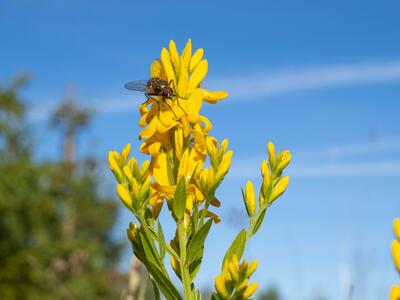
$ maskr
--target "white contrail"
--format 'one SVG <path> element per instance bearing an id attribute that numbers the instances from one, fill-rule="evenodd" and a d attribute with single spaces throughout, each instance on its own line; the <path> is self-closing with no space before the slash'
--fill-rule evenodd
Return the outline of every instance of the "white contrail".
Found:
<path id="1" fill-rule="evenodd" d="M 255 75 L 244 75 L 237 77 L 227 78 L 219 82 L 219 86 L 229 91 L 231 98 L 237 100 L 241 99 L 254 100 L 283 93 L 293 92 L 303 90 L 313 90 L 340 86 L 360 84 L 381 83 L 400 81 L 400 60 L 390 61 L 391 62 L 377 63 L 346 64 L 327 66 L 319 66 L 300 68 L 293 67 L 288 69 L 270 73 L 259 73 Z"/>
<path id="2" fill-rule="evenodd" d="M 240 77 L 225 78 L 216 82 L 211 81 L 210 86 L 215 89 L 220 88 L 229 91 L 230 98 L 234 101 L 245 99 L 247 101 L 253 101 L 262 100 L 268 97 L 281 94 L 304 90 L 313 90 L 334 87 L 349 85 L 383 83 L 400 81 L 400 60 L 395 60 L 390 62 L 372 63 L 348 64 L 325 66 L 291 67 L 284 70 L 269 72 L 260 72 L 257 74 L 244 75 L 245 71 L 239 71 Z M 140 95 L 131 95 L 133 96 L 117 97 L 85 102 L 99 114 L 116 114 L 134 110 L 140 101 Z M 35 121 L 41 121 L 47 118 L 53 109 L 55 102 L 40 103 L 39 103 L 31 110 L 30 117 Z"/>

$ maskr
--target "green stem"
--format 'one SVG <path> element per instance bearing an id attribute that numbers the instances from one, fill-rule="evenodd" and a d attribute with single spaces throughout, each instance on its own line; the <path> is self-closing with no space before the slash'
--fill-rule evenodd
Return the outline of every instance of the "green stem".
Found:
<path id="1" fill-rule="evenodd" d="M 250 239 L 252 237 L 252 233 L 256 224 L 256 219 L 257 221 L 259 217 L 264 209 L 268 209 L 268 208 L 267 204 L 265 207 L 260 208 L 254 216 L 250 219 L 250 223 L 248 228 L 246 232 L 246 241 Z"/>
<path id="2" fill-rule="evenodd" d="M 178 223 L 179 246 L 180 250 L 180 266 L 182 282 L 183 283 L 185 299 L 190 300 L 191 298 L 191 281 L 189 273 L 189 269 L 187 265 L 186 258 L 186 251 L 187 243 L 186 230 L 184 226 L 183 220 L 179 220 Z"/>

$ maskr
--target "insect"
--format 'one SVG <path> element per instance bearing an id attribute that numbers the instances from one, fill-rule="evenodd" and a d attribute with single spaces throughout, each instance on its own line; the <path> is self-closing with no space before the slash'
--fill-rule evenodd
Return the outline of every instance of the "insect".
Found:
<path id="1" fill-rule="evenodd" d="M 179 96 L 172 88 L 171 84 L 173 84 L 173 79 L 168 82 L 158 77 L 154 77 L 149 80 L 141 80 L 133 81 L 129 82 L 124 85 L 126 89 L 135 91 L 144 92 L 147 99 L 143 104 L 147 103 L 149 100 L 153 100 L 157 102 L 159 110 L 160 112 L 160 101 L 152 97 L 157 96 L 162 96 L 163 98 L 161 101 L 166 105 L 167 105 L 174 115 L 176 118 L 176 116 L 172 108 L 165 100 L 168 99 L 175 101 L 176 100 L 179 107 L 186 113 L 184 109 L 181 106 L 179 102 L 178 97 L 184 99 L 188 99 Z"/>

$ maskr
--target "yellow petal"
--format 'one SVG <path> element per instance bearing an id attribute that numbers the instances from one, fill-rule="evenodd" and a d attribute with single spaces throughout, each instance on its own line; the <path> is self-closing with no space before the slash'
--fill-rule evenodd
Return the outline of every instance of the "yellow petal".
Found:
<path id="1" fill-rule="evenodd" d="M 154 135 L 157 129 L 156 125 L 157 123 L 157 122 L 156 118 L 153 118 L 150 123 L 149 123 L 147 127 L 144 128 L 141 132 L 139 136 L 140 139 L 143 138 L 147 139 Z"/>
<path id="2" fill-rule="evenodd" d="M 225 91 L 211 91 L 203 89 L 202 91 L 203 95 L 203 100 L 214 105 L 217 101 L 222 100 L 228 96 L 228 93 Z"/>
<path id="3" fill-rule="evenodd" d="M 196 50 L 191 59 L 190 64 L 190 72 L 192 72 L 197 66 L 202 59 L 204 54 L 204 49 L 202 48 L 200 48 Z"/>
<path id="4" fill-rule="evenodd" d="M 164 127 L 170 128 L 171 124 L 172 126 L 174 122 L 174 116 L 171 110 L 168 107 L 168 110 L 160 111 L 158 118 Z"/>
<path id="5" fill-rule="evenodd" d="M 169 50 L 172 63 L 175 70 L 178 71 L 179 69 L 179 65 L 180 59 L 175 42 L 172 40 L 170 40 L 169 46 Z"/>
<path id="6" fill-rule="evenodd" d="M 189 90 L 192 90 L 198 87 L 201 82 L 205 77 L 207 73 L 208 69 L 208 64 L 207 60 L 202 60 L 199 64 L 194 70 L 191 76 L 190 75 L 189 86 Z M 201 98 L 203 95 L 204 94 L 201 94 Z"/>
<path id="7" fill-rule="evenodd" d="M 204 128 L 205 132 L 207 132 L 211 131 L 212 127 L 212 124 L 210 120 L 204 116 L 200 116 L 200 120 L 204 123 Z"/>
<path id="8" fill-rule="evenodd" d="M 187 68 L 185 69 L 189 69 L 190 62 L 192 55 L 192 46 L 191 39 L 188 39 L 188 40 L 184 49 L 183 48 L 181 63 Z"/>
<path id="9" fill-rule="evenodd" d="M 256 260 L 254 260 L 248 267 L 246 271 L 245 277 L 248 278 L 255 272 L 258 266 L 258 261 Z"/>
<path id="10" fill-rule="evenodd" d="M 196 89 L 187 101 L 188 103 L 187 116 L 190 123 L 196 123 L 199 121 L 200 117 L 199 113 L 202 105 L 201 90 L 202 89 Z"/>
<path id="11" fill-rule="evenodd" d="M 156 142 L 152 144 L 151 144 L 148 149 L 150 155 L 155 156 L 157 156 L 160 152 L 161 147 L 161 143 L 160 142 Z"/>
<path id="12" fill-rule="evenodd" d="M 181 159 L 183 147 L 183 131 L 181 128 L 177 128 L 174 132 L 174 144 L 175 154 L 179 161 Z"/>
<path id="13" fill-rule="evenodd" d="M 189 80 L 187 67 L 183 64 L 181 65 L 179 80 L 177 90 L 178 97 L 185 98 L 186 98 L 186 93 L 188 85 L 188 80 Z"/>
<path id="14" fill-rule="evenodd" d="M 400 273 L 400 241 L 396 240 L 395 239 L 392 243 L 391 249 L 393 260 L 396 268 Z"/>
<path id="15" fill-rule="evenodd" d="M 396 218 L 393 223 L 393 227 L 395 236 L 400 242 L 400 218 Z"/>
<path id="16" fill-rule="evenodd" d="M 164 70 L 167 76 L 167 81 L 170 82 L 171 80 L 175 83 L 177 82 L 175 76 L 175 75 L 170 57 L 168 50 L 165 48 L 163 48 L 161 52 L 161 60 L 163 67 Z"/>
<path id="17" fill-rule="evenodd" d="M 160 61 L 155 59 L 151 65 L 150 70 L 150 78 L 161 78 L 162 76 L 162 65 Z"/>
<path id="18" fill-rule="evenodd" d="M 167 153 L 160 153 L 160 155 L 154 158 L 153 170 L 153 174 L 155 181 L 156 182 L 161 185 L 170 186 L 172 185 L 169 179 L 170 168 L 166 154 Z"/>

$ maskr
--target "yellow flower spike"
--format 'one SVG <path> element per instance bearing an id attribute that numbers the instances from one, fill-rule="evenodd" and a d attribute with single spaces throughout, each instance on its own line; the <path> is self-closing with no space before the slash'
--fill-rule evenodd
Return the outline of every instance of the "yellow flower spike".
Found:
<path id="1" fill-rule="evenodd" d="M 399 273 L 400 271 L 400 241 L 396 240 L 395 239 L 392 243 L 391 250 L 394 263 L 396 268 Z"/>
<path id="2" fill-rule="evenodd" d="M 197 88 L 206 76 L 208 69 L 208 64 L 207 60 L 202 60 L 194 70 L 190 78 L 189 83 L 189 90 L 193 90 Z M 203 93 L 201 93 L 201 98 L 203 98 Z"/>
<path id="3" fill-rule="evenodd" d="M 225 99 L 228 95 L 229 94 L 225 91 L 211 91 L 203 89 L 202 90 L 203 96 L 203 100 L 211 104 L 215 104 L 219 101 Z"/>
<path id="4" fill-rule="evenodd" d="M 131 210 L 133 209 L 132 202 L 132 198 L 131 196 L 123 184 L 117 184 L 117 193 L 121 200 L 124 204 L 127 207 Z"/>
<path id="5" fill-rule="evenodd" d="M 148 147 L 148 150 L 149 154 L 153 156 L 157 156 L 160 152 L 160 151 L 162 144 L 160 142 L 156 142 L 152 144 Z"/>
<path id="6" fill-rule="evenodd" d="M 172 63 L 175 70 L 175 71 L 179 71 L 180 65 L 180 59 L 175 42 L 172 40 L 170 40 L 169 45 L 169 50 Z"/>
<path id="7" fill-rule="evenodd" d="M 150 78 L 158 78 L 167 79 L 162 77 L 163 70 L 161 62 L 158 60 L 154 60 L 152 64 L 151 63 L 150 72 Z"/>
<path id="8" fill-rule="evenodd" d="M 397 285 L 393 285 L 391 289 L 390 296 L 390 300 L 400 300 L 400 286 Z"/>
<path id="9" fill-rule="evenodd" d="M 270 197 L 268 200 L 270 204 L 284 193 L 289 183 L 289 178 L 288 176 L 283 176 L 272 190 Z"/>
<path id="10" fill-rule="evenodd" d="M 182 52 L 181 61 L 182 65 L 184 65 L 188 71 L 190 65 L 190 61 L 192 56 L 192 46 L 191 39 L 188 39 L 188 40 L 185 47 Z"/>
<path id="11" fill-rule="evenodd" d="M 155 182 L 156 182 L 161 185 L 167 186 L 171 186 L 172 185 L 169 179 L 170 177 L 170 167 L 165 153 L 160 153 L 160 155 L 154 158 L 153 165 L 153 169 L 152 169 Z"/>
<path id="12" fill-rule="evenodd" d="M 163 68 L 167 76 L 167 81 L 170 82 L 171 80 L 175 83 L 177 82 L 176 79 L 172 64 L 168 50 L 165 48 L 163 48 L 161 52 L 161 60 Z"/>
<path id="13" fill-rule="evenodd" d="M 247 287 L 243 293 L 243 296 L 245 299 L 251 297 L 257 289 L 258 288 L 258 284 L 259 283 L 255 282 L 251 284 L 247 286 Z"/>
<path id="14" fill-rule="evenodd" d="M 271 169 L 271 170 L 275 170 L 276 164 L 276 159 L 277 161 L 275 147 L 273 143 L 272 142 L 268 142 L 267 146 L 269 157 L 269 161 Z"/>
<path id="15" fill-rule="evenodd" d="M 393 228 L 396 239 L 400 241 L 400 218 L 396 218 L 393 223 Z"/>
<path id="16" fill-rule="evenodd" d="M 252 275 L 256 270 L 258 266 L 258 262 L 259 261 L 255 260 L 251 263 L 250 263 L 247 269 L 245 276 L 247 278 L 251 277 Z"/>
<path id="17" fill-rule="evenodd" d="M 216 290 L 219 294 L 221 296 L 225 299 L 228 299 L 230 295 L 229 294 L 225 285 L 225 281 L 224 281 L 222 276 L 220 275 L 218 275 L 215 280 L 215 288 Z"/>
<path id="18" fill-rule="evenodd" d="M 249 217 L 251 217 L 255 214 L 256 210 L 256 198 L 253 183 L 250 181 L 248 181 L 246 185 L 245 192 L 245 203 L 246 207 Z"/>
<path id="19" fill-rule="evenodd" d="M 181 128 L 177 128 L 174 132 L 174 146 L 175 154 L 178 160 L 181 160 L 183 148 L 183 131 Z"/>
<path id="20" fill-rule="evenodd" d="M 190 63 L 190 67 L 189 71 L 192 72 L 197 66 L 200 62 L 202 59 L 204 55 L 204 49 L 202 48 L 200 48 L 196 50 L 191 59 Z"/>
<path id="21" fill-rule="evenodd" d="M 202 105 L 202 100 L 201 89 L 196 89 L 191 95 L 187 101 L 187 110 L 186 110 L 188 121 L 191 123 L 196 123 L 199 121 L 200 117 L 199 113 Z"/>
<path id="22" fill-rule="evenodd" d="M 177 94 L 179 97 L 186 98 L 186 93 L 188 85 L 189 80 L 187 67 L 183 64 L 182 65 L 180 69 L 180 74 L 177 89 Z M 185 99 L 184 101 L 186 101 Z"/>
<path id="23" fill-rule="evenodd" d="M 210 130 L 211 132 L 212 126 L 212 124 L 209 119 L 204 116 L 200 116 L 200 121 L 204 123 L 204 129 L 206 133 L 207 131 L 207 134 Z"/>
<path id="24" fill-rule="evenodd" d="M 230 167 L 233 154 L 233 151 L 231 150 L 224 155 L 221 162 L 215 175 L 217 181 L 218 181 L 223 178 L 229 169 L 229 167 Z"/>

